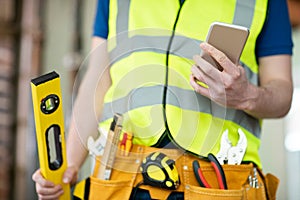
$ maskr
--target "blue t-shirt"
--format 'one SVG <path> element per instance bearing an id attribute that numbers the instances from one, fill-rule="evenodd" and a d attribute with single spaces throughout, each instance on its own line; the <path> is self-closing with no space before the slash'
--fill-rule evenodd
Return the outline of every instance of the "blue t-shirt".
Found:
<path id="1" fill-rule="evenodd" d="M 257 40 L 256 51 L 257 57 L 261 57 L 281 54 L 285 54 L 292 55 L 292 51 L 293 45 L 291 34 L 291 26 L 289 18 L 287 5 L 285 0 L 269 0 L 267 17 L 263 28 Z M 98 0 L 96 16 L 95 15 L 94 30 L 93 35 L 96 36 L 101 37 L 106 39 L 108 35 L 108 24 L 109 4 L 109 0 Z M 182 2 L 185 0 L 179 0 Z"/>

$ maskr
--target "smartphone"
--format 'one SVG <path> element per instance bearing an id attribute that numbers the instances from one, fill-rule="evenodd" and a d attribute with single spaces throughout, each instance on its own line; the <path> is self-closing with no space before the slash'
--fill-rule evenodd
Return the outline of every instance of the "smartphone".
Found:
<path id="1" fill-rule="evenodd" d="M 238 65 L 239 63 L 240 57 L 244 48 L 246 42 L 249 35 L 249 29 L 245 27 L 241 26 L 235 25 L 219 22 L 215 22 L 211 24 L 210 29 L 207 36 L 206 41 L 208 43 L 224 53 L 234 64 Z M 202 51 L 201 56 L 210 63 L 217 68 L 222 71 L 223 69 L 211 56 L 206 53 Z"/>

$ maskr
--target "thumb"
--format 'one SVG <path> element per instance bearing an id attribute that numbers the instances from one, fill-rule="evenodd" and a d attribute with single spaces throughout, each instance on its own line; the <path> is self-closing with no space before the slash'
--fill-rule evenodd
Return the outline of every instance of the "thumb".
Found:
<path id="1" fill-rule="evenodd" d="M 72 183 L 70 184 L 72 184 L 76 182 L 77 180 L 77 171 L 75 167 L 68 167 L 64 173 L 63 178 L 63 183 L 68 184 Z"/>

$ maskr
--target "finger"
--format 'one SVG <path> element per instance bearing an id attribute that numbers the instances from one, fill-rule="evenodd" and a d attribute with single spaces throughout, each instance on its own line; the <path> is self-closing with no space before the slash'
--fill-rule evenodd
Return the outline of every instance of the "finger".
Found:
<path id="1" fill-rule="evenodd" d="M 62 189 L 54 193 L 51 191 L 49 191 L 49 193 L 45 191 L 45 193 L 38 193 L 39 200 L 56 200 L 56 199 L 58 200 L 61 195 L 63 195 L 64 191 Z"/>
<path id="2" fill-rule="evenodd" d="M 202 81 L 204 80 L 202 80 L 204 76 L 204 75 L 203 71 L 198 66 L 194 65 L 191 67 L 191 72 L 192 74 L 197 80 Z"/>
<path id="3" fill-rule="evenodd" d="M 201 43 L 200 46 L 201 47 L 203 51 L 205 51 L 211 56 L 222 66 L 223 70 L 227 72 L 232 72 L 230 71 L 235 70 L 236 66 L 224 53 L 220 51 L 216 48 L 209 44 L 204 42 L 205 43 Z"/>
<path id="4" fill-rule="evenodd" d="M 207 97 L 208 93 L 209 95 L 208 88 L 209 87 L 206 87 L 201 84 L 199 84 L 199 82 L 192 74 L 190 77 L 190 83 L 192 87 L 193 87 L 196 92 L 202 95 Z"/>
<path id="5" fill-rule="evenodd" d="M 70 184 L 72 184 L 76 182 L 77 180 L 77 173 L 78 175 L 76 168 L 74 167 L 68 167 L 64 173 L 63 178 L 63 183 L 68 184 L 72 183 Z"/>
<path id="6" fill-rule="evenodd" d="M 219 70 L 212 65 L 207 61 L 202 58 L 201 56 L 197 55 L 196 54 L 193 58 L 193 59 L 198 67 L 198 68 L 202 70 L 205 75 L 212 78 L 213 79 L 215 78 L 213 77 L 219 76 L 217 75 L 221 72 Z"/>
<path id="7" fill-rule="evenodd" d="M 53 187 L 56 185 L 50 181 L 47 181 L 42 175 L 40 169 L 38 169 L 32 176 L 32 180 L 36 182 L 39 185 L 43 187 Z"/>
<path id="8" fill-rule="evenodd" d="M 58 199 L 59 196 L 63 194 L 63 191 L 61 186 L 60 185 L 56 185 L 50 181 L 46 180 L 42 175 L 40 169 L 38 169 L 32 176 L 33 181 L 37 182 L 36 183 L 36 191 L 39 197 L 39 199 L 43 200 L 44 199 Z"/>
<path id="9" fill-rule="evenodd" d="M 63 192 L 62 186 L 58 185 L 57 185 L 53 187 L 40 187 L 38 184 L 36 187 L 36 190 L 39 195 L 40 196 L 44 198 L 47 197 L 56 197 L 56 198 L 63 194 L 64 190 Z"/>
<path id="10" fill-rule="evenodd" d="M 225 74 L 223 74 L 217 69 L 216 68 L 212 69 L 212 75 L 208 75 L 203 71 L 203 67 L 198 67 L 200 66 L 193 65 L 191 69 L 192 74 L 196 79 L 198 81 L 195 81 L 203 87 L 212 89 L 215 88 L 219 87 L 223 87 L 222 84 L 223 84 L 222 77 Z"/>
<path id="11" fill-rule="evenodd" d="M 206 75 L 202 70 L 201 68 L 195 65 L 193 65 L 191 69 L 192 75 L 194 76 L 195 82 L 203 87 L 208 88 L 208 85 L 211 85 L 213 81 L 211 77 Z"/>

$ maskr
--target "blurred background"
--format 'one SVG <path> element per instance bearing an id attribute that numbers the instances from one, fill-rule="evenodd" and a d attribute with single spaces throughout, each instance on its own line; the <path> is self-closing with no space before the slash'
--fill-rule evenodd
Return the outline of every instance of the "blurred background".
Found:
<path id="1" fill-rule="evenodd" d="M 0 200 L 30 200 L 37 199 L 33 182 L 31 178 L 32 173 L 38 168 L 37 149 L 34 129 L 33 114 L 30 89 L 30 79 L 54 70 L 61 75 L 61 82 L 66 129 L 72 107 L 72 99 L 76 93 L 76 88 L 73 88 L 76 75 L 80 77 L 84 72 L 85 65 L 83 61 L 88 55 L 90 47 L 90 41 L 96 4 L 96 0 L 63 0 L 0 0 Z M 264 173 L 272 173 L 279 177 L 281 181 L 278 193 L 278 199 L 286 200 L 300 199 L 300 132 L 299 128 L 300 110 L 300 0 L 288 0 L 290 13 L 290 18 L 293 25 L 294 53 L 293 59 L 294 97 L 291 111 L 284 119 L 265 120 L 263 126 L 262 142 L 260 153 L 263 161 Z M 87 161 L 79 177 L 83 178 L 89 174 L 89 166 Z"/>

